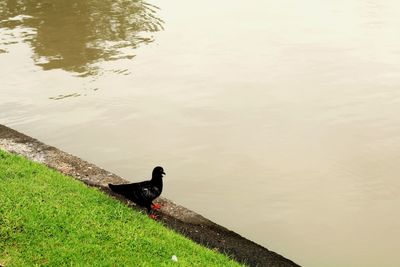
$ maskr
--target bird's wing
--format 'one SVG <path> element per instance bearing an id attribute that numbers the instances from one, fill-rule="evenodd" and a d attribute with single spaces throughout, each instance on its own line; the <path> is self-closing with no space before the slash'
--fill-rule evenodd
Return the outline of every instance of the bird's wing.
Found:
<path id="1" fill-rule="evenodd" d="M 142 199 L 150 202 L 159 196 L 160 194 L 161 193 L 159 188 L 149 183 L 147 184 L 145 184 L 140 187 L 140 190 L 138 190 L 139 195 L 140 193 L 140 198 Z"/>
<path id="2" fill-rule="evenodd" d="M 109 185 L 112 191 L 122 195 L 134 202 L 140 205 L 150 205 L 152 201 L 156 198 L 161 194 L 161 190 L 159 187 L 155 186 L 149 181 L 142 182 L 129 184 L 115 185 Z"/>

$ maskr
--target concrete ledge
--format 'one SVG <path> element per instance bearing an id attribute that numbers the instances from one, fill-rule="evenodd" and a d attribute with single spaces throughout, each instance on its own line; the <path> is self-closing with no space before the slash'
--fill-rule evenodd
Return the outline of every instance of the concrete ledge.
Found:
<path id="1" fill-rule="evenodd" d="M 228 255 L 240 262 L 250 266 L 277 266 L 279 267 L 300 266 L 295 263 L 229 230 L 184 207 L 180 206 L 165 198 L 160 198 L 156 201 L 162 204 L 162 207 L 158 213 L 161 223 L 200 244 L 219 251 Z M 127 181 L 120 177 L 72 155 L 62 151 L 54 147 L 49 146 L 35 139 L 18 132 L 3 125 L 0 125 L 0 148 L 9 152 L 21 155 L 31 160 L 42 163 L 67 175 L 69 175 L 81 181 L 90 186 L 96 187 L 125 203 L 133 208 L 138 209 L 133 203 L 115 194 L 108 189 L 107 183 L 126 183 Z"/>

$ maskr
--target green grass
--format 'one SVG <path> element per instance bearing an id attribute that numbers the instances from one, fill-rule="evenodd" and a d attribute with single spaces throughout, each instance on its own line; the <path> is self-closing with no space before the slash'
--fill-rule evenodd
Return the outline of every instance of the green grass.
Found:
<path id="1" fill-rule="evenodd" d="M 240 266 L 236 262 L 221 254 L 203 247 L 153 221 L 143 214 L 130 208 L 106 195 L 95 188 L 90 188 L 80 182 L 40 164 L 29 161 L 22 157 L 10 154 L 0 150 L 0 265 L 7 266 Z M 171 260 L 172 254 L 178 256 L 178 263 Z"/>

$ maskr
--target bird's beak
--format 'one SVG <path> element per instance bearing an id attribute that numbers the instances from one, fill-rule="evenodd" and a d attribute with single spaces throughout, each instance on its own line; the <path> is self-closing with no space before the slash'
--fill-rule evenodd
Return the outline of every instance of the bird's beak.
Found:
<path id="1" fill-rule="evenodd" d="M 167 174 L 163 171 L 162 174 L 165 175 Z"/>

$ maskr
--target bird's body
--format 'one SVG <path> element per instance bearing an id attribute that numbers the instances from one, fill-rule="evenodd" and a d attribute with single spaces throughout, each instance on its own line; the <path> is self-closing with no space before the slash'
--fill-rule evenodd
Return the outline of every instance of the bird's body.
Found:
<path id="1" fill-rule="evenodd" d="M 117 185 L 109 184 L 109 188 L 114 192 L 124 196 L 128 199 L 134 202 L 140 206 L 146 207 L 149 213 L 153 204 L 153 200 L 160 196 L 163 188 L 163 182 L 162 178 L 165 173 L 162 167 L 156 167 L 153 171 L 151 180 L 137 183 L 123 184 Z"/>

